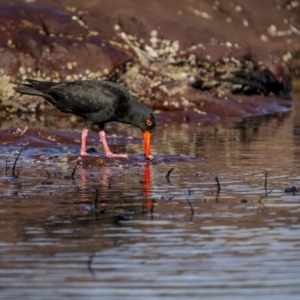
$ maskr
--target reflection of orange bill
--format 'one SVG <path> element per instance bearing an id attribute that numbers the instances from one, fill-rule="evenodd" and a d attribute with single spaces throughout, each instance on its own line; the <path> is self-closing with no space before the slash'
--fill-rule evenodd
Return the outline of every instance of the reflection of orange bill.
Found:
<path id="1" fill-rule="evenodd" d="M 144 176 L 144 189 L 145 201 L 144 205 L 148 213 L 150 213 L 151 212 L 153 208 L 153 204 L 151 198 L 150 199 L 151 181 L 151 172 L 149 164 L 148 163 L 145 165 Z"/>
<path id="2" fill-rule="evenodd" d="M 151 159 L 150 151 L 151 145 L 151 133 L 147 131 L 145 131 L 143 135 L 144 137 L 144 147 L 145 155 L 146 159 Z"/>

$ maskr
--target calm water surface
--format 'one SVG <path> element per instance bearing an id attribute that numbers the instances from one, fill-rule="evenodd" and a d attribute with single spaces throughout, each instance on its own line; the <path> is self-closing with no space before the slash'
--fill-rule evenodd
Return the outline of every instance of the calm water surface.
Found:
<path id="1" fill-rule="evenodd" d="M 35 151 L 48 157 L 58 152 L 57 148 L 24 150 L 16 168 L 17 177 L 11 177 L 12 166 L 20 146 L 1 143 L 0 208 L 0 299 L 251 299 L 300 299 L 300 193 L 284 192 L 285 187 L 300 186 L 300 107 L 296 102 L 290 114 L 268 118 L 248 120 L 232 126 L 219 124 L 205 127 L 194 124 L 160 123 L 155 133 L 153 148 L 154 161 L 146 165 L 138 154 L 142 148 L 139 132 L 125 125 L 108 125 L 108 134 L 115 130 L 123 136 L 133 136 L 131 145 L 125 146 L 112 137 L 109 142 L 116 145 L 117 150 L 133 153 L 129 162 L 119 161 L 103 166 L 78 166 L 73 180 L 70 176 L 75 164 L 44 162 L 26 155 L 26 151 Z M 43 120 L 34 125 L 51 129 Z M 81 123 L 75 126 L 77 140 Z M 19 126 L 30 125 L 25 121 L 21 120 Z M 216 184 L 216 176 L 220 183 L 220 193 Z M 6 159 L 10 168 L 5 172 Z M 165 175 L 173 168 L 168 180 Z"/>

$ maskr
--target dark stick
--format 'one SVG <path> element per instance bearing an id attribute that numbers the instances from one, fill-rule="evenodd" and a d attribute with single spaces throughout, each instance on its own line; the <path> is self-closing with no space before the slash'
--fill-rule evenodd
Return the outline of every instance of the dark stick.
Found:
<path id="1" fill-rule="evenodd" d="M 96 187 L 95 190 L 96 194 L 95 198 L 94 203 L 95 212 L 96 211 L 98 202 L 99 191 Z"/>
<path id="2" fill-rule="evenodd" d="M 155 219 L 154 218 L 153 214 L 154 212 L 154 204 L 152 199 L 151 203 L 152 201 L 151 206 L 150 214 L 151 216 L 151 220 Z"/>
<path id="3" fill-rule="evenodd" d="M 215 177 L 215 179 L 217 183 L 218 189 L 217 194 L 219 194 L 221 189 L 218 177 Z"/>
<path id="4" fill-rule="evenodd" d="M 194 209 L 192 205 L 192 204 L 188 198 L 187 201 L 189 203 L 191 210 L 191 214 L 193 217 L 194 213 Z"/>
<path id="5" fill-rule="evenodd" d="M 194 209 L 192 204 L 189 198 L 187 198 L 187 201 L 190 206 L 191 212 L 190 222 L 191 221 L 192 221 L 194 213 Z M 190 196 L 192 194 L 190 190 L 188 188 L 188 196 Z"/>
<path id="6" fill-rule="evenodd" d="M 23 148 L 19 151 L 18 155 L 15 160 L 12 170 L 12 176 L 15 177 L 16 177 L 15 174 L 15 170 L 16 164 L 20 156 L 20 155 L 25 148 Z"/>
<path id="7" fill-rule="evenodd" d="M 266 172 L 265 177 L 265 182 L 264 187 L 265 185 L 265 190 L 267 193 L 267 180 L 268 172 Z"/>
<path id="8" fill-rule="evenodd" d="M 50 174 L 46 169 L 47 178 L 50 178 Z"/>
<path id="9" fill-rule="evenodd" d="M 166 178 L 169 183 L 169 178 L 171 173 L 175 168 L 170 169 L 168 172 L 167 171 Z"/>
<path id="10" fill-rule="evenodd" d="M 7 168 L 8 159 L 8 155 L 6 158 L 6 177 L 7 175 L 8 166 Z"/>
<path id="11" fill-rule="evenodd" d="M 75 166 L 71 175 L 71 177 L 73 180 L 74 181 L 75 181 L 74 177 L 76 170 L 76 169 L 79 164 L 79 162 L 77 162 Z"/>
<path id="12" fill-rule="evenodd" d="M 91 273 L 93 277 L 95 277 L 95 273 L 92 267 L 93 258 L 95 257 L 95 253 L 93 253 L 89 258 L 87 262 L 87 267 L 90 272 Z"/>

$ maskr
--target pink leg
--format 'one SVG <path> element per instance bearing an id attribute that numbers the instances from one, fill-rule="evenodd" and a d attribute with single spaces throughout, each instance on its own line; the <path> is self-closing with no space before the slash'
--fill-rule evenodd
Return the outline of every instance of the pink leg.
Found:
<path id="1" fill-rule="evenodd" d="M 81 138 L 81 149 L 80 154 L 83 155 L 89 155 L 86 152 L 86 140 L 88 133 L 88 128 L 86 127 L 84 127 L 82 131 Z"/>
<path id="2" fill-rule="evenodd" d="M 107 144 L 106 139 L 105 131 L 104 130 L 100 130 L 99 132 L 99 136 L 103 145 L 105 152 L 107 157 L 128 157 L 128 155 L 126 154 L 115 154 L 111 152 Z"/>

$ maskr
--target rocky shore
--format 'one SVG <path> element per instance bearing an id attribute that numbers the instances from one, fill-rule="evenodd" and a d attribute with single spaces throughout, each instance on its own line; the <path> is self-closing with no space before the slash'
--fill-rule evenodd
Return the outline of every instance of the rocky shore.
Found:
<path id="1" fill-rule="evenodd" d="M 237 0 L 233 2 L 223 1 L 188 0 L 184 1 L 172 0 L 149 1 L 131 0 L 92 1 L 66 0 L 58 1 L 50 0 L 2 1 L 0 5 L 0 105 L 5 113 L 22 112 L 34 112 L 45 109 L 44 100 L 27 96 L 21 97 L 15 94 L 12 87 L 22 82 L 27 78 L 57 81 L 67 81 L 93 79 L 104 79 L 116 81 L 126 86 L 141 101 L 156 110 L 181 111 L 190 111 L 202 118 L 224 119 L 230 117 L 243 117 L 268 114 L 285 111 L 290 104 L 292 85 L 292 76 L 300 77 L 300 1 L 267 0 L 253 1 Z"/>

